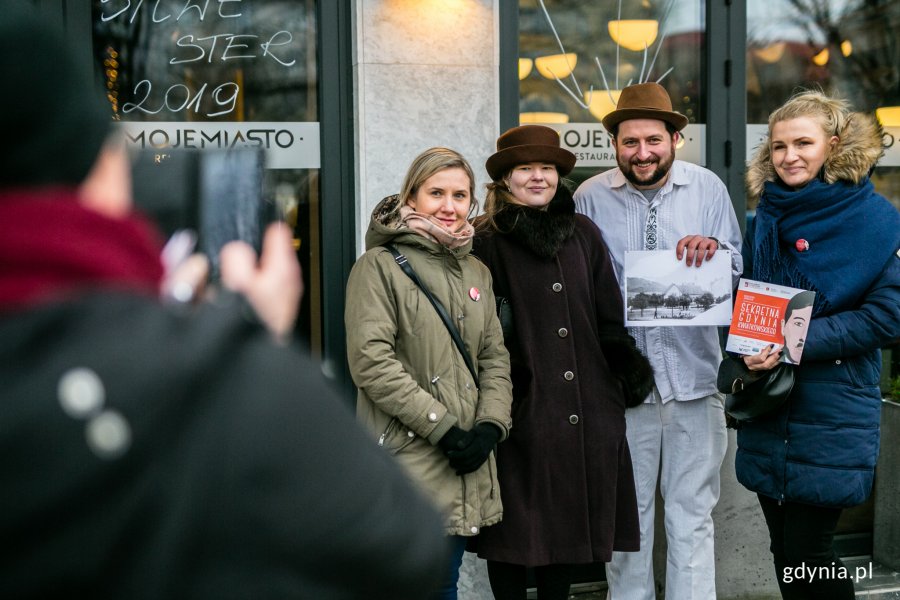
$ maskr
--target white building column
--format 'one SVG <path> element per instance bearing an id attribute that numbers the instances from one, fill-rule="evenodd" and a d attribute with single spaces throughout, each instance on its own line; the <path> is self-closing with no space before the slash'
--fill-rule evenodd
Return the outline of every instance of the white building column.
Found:
<path id="1" fill-rule="evenodd" d="M 498 75 L 499 53 L 499 0 L 354 0 L 353 66 L 356 150 L 357 246 L 360 254 L 363 250 L 363 238 L 372 209 L 382 197 L 399 192 L 406 170 L 415 156 L 431 146 L 446 146 L 458 151 L 469 160 L 476 174 L 476 197 L 482 202 L 487 178 L 483 163 L 492 152 L 499 129 L 499 96 Z"/>

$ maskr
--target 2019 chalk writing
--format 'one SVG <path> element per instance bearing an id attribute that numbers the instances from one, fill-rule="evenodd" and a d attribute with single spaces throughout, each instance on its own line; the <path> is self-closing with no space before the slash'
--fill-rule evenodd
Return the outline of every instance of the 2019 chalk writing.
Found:
<path id="1" fill-rule="evenodd" d="M 148 101 L 152 91 L 152 83 L 147 79 L 139 81 L 136 85 L 134 92 L 136 97 L 144 89 L 143 96 L 136 103 L 128 102 L 123 104 L 122 111 L 126 114 L 136 110 L 149 114 L 157 114 L 165 108 L 174 113 L 190 108 L 196 113 L 200 112 L 201 102 L 209 84 L 204 83 L 192 98 L 190 88 L 183 84 L 175 84 L 171 86 L 164 92 L 162 104 L 154 110 L 149 105 Z M 231 82 L 226 82 L 214 88 L 210 93 L 214 105 L 225 108 L 217 112 L 208 112 L 205 116 L 212 117 L 224 115 L 234 111 L 239 95 L 240 89 L 237 83 Z M 178 99 L 178 92 L 183 90 L 184 100 L 181 104 L 176 106 L 170 105 L 170 101 L 174 96 L 177 103 Z M 230 88 L 230 94 L 224 96 Z"/>
<path id="2" fill-rule="evenodd" d="M 158 36 L 173 44 L 168 65 L 194 65 L 220 63 L 235 61 L 269 60 L 284 68 L 290 68 L 296 64 L 296 59 L 288 55 L 294 37 L 290 31 L 280 30 L 272 34 L 260 35 L 252 33 L 217 33 L 209 35 L 184 30 L 192 24 L 203 25 L 206 31 L 214 21 L 241 18 L 241 0 L 101 0 L 100 21 L 105 22 L 117 20 L 133 23 L 140 17 L 148 19 L 151 26 L 172 27 L 171 35 Z M 211 118 L 225 116 L 236 111 L 241 94 L 241 85 L 236 81 L 216 83 L 199 81 L 191 86 L 181 83 L 158 86 L 154 92 L 154 81 L 144 77 L 133 86 L 133 101 L 122 103 L 122 113 L 139 112 L 153 116 L 164 111 L 175 114 L 189 112 Z M 195 82 L 200 71 L 192 69 L 192 78 Z"/>

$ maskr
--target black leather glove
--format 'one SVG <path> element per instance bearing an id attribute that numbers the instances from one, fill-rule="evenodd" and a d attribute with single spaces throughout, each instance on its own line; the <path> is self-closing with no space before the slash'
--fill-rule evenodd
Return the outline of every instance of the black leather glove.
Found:
<path id="1" fill-rule="evenodd" d="M 465 446 L 457 450 L 450 450 L 447 454 L 451 468 L 456 470 L 457 476 L 470 473 L 478 469 L 487 459 L 501 437 L 501 430 L 495 425 L 488 423 L 479 423 L 471 431 L 471 441 Z"/>
<path id="2" fill-rule="evenodd" d="M 471 442 L 474 436 L 473 432 L 464 430 L 454 425 L 448 431 L 438 442 L 438 445 L 447 457 L 450 451 L 459 450 L 468 446 Z"/>

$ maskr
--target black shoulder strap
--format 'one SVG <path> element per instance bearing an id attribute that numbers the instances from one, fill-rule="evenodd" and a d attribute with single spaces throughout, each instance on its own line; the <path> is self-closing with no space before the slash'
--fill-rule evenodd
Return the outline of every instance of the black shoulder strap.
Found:
<path id="1" fill-rule="evenodd" d="M 385 244 L 384 247 L 388 249 L 393 256 L 395 261 L 410 279 L 413 280 L 429 300 L 444 323 L 455 344 L 462 356 L 469 371 L 477 387 L 479 380 L 477 374 L 470 356 L 458 331 L 452 321 L 446 310 L 438 300 L 432 295 L 430 291 L 422 282 L 409 264 L 407 259 L 396 247 L 391 244 Z"/>

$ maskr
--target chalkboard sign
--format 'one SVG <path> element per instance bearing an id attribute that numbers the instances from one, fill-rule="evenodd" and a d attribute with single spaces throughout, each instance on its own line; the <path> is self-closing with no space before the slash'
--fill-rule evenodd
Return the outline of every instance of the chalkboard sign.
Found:
<path id="1" fill-rule="evenodd" d="M 267 165 L 274 169 L 319 168 L 319 133 L 316 115 L 316 67 L 314 3 L 279 0 L 93 0 L 94 54 L 104 79 L 108 99 L 115 119 L 123 122 L 130 146 L 147 149 L 262 147 L 270 154 Z"/>
<path id="2" fill-rule="evenodd" d="M 319 307 L 321 301 L 320 268 L 320 150 L 318 90 L 317 4 L 334 0 L 90 0 L 94 62 L 103 79 L 112 115 L 124 133 L 127 144 L 139 156 L 134 180 L 136 202 L 160 221 L 167 232 L 189 224 L 200 232 L 199 245 L 215 262 L 219 246 L 230 238 L 243 239 L 257 246 L 260 230 L 273 214 L 291 226 L 303 273 L 306 292 L 297 330 L 310 337 L 312 347 L 320 347 Z M 258 169 L 260 153 L 264 151 L 265 169 Z"/>

